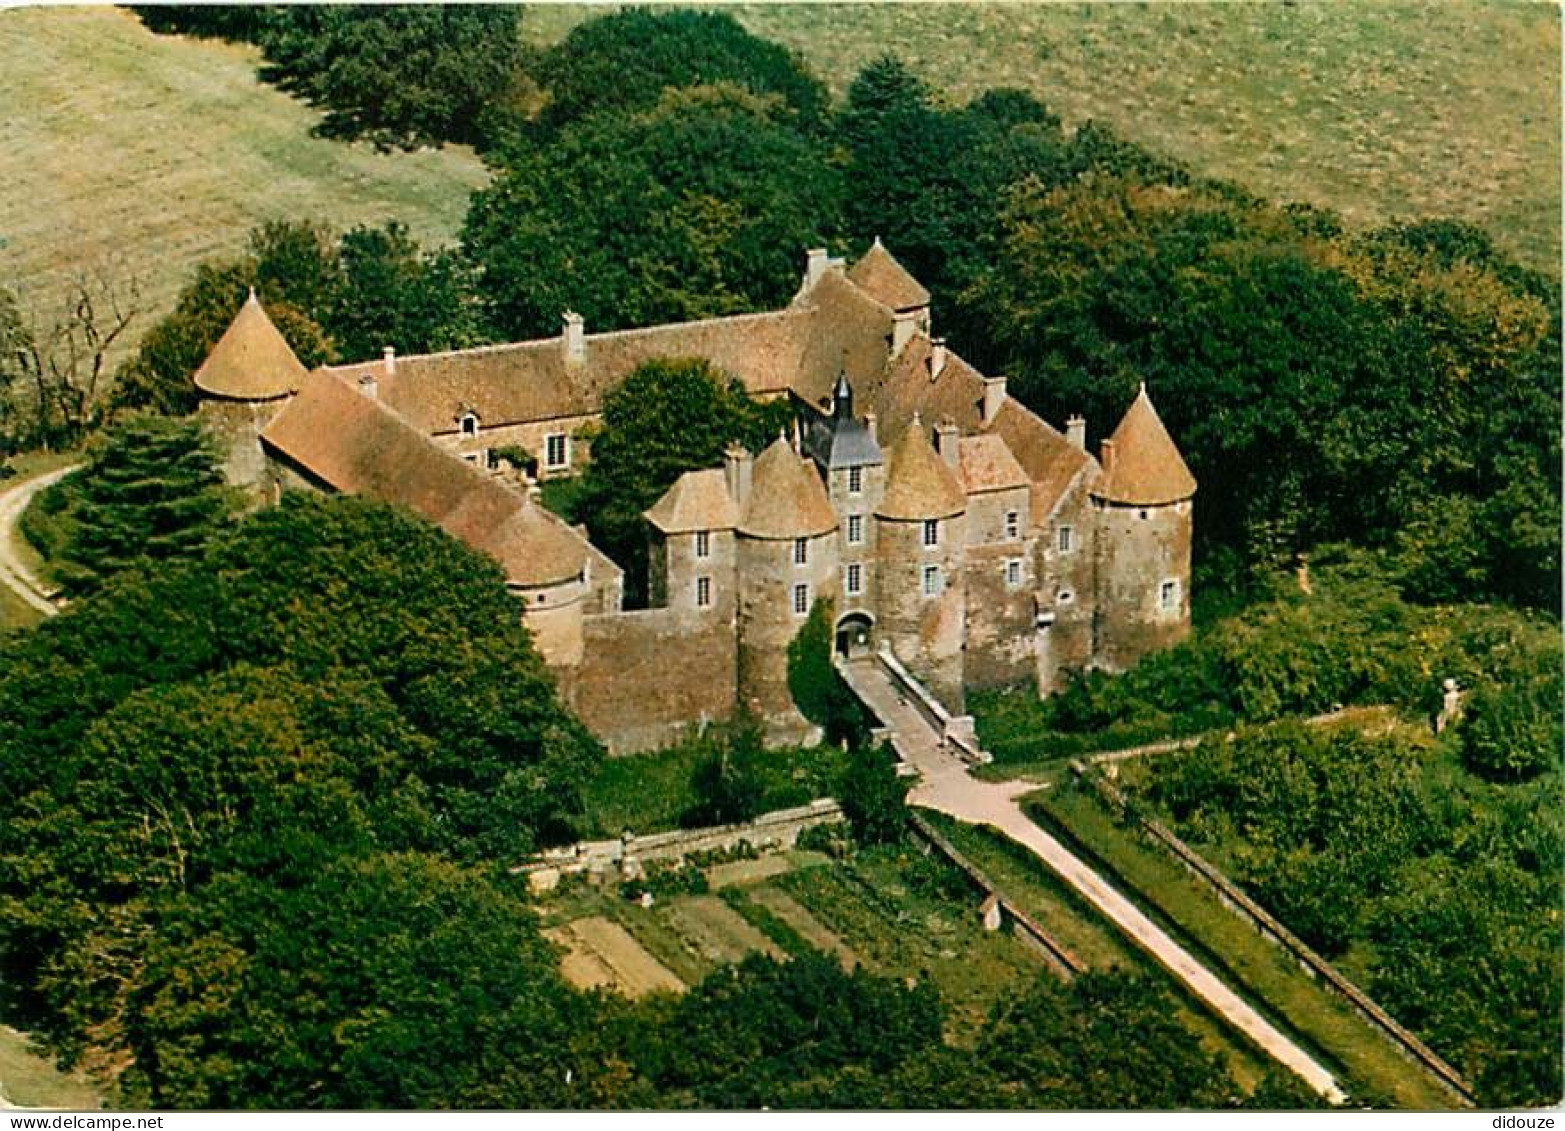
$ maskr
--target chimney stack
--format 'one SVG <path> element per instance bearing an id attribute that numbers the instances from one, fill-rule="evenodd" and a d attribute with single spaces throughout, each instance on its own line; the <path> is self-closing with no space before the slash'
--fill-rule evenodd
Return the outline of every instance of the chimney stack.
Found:
<path id="1" fill-rule="evenodd" d="M 1115 445 L 1113 440 L 1102 440 L 1101 447 L 1100 463 L 1105 474 L 1111 473 L 1113 469 L 1115 460 Z"/>
<path id="2" fill-rule="evenodd" d="M 741 508 L 747 500 L 750 488 L 753 458 L 747 449 L 736 443 L 728 446 L 724 453 L 724 470 L 725 484 L 730 495 Z"/>
<path id="3" fill-rule="evenodd" d="M 378 399 L 378 382 L 373 371 L 367 371 L 358 378 L 358 388 L 361 394 L 372 400 Z"/>
<path id="4" fill-rule="evenodd" d="M 929 365 L 929 374 L 931 382 L 938 379 L 946 365 L 947 355 L 946 340 L 942 338 L 931 338 L 930 342 Z"/>
<path id="5" fill-rule="evenodd" d="M 396 354 L 394 346 L 388 345 L 383 347 L 383 369 L 385 376 L 390 377 L 395 375 L 396 371 Z"/>
<path id="6" fill-rule="evenodd" d="M 994 421 L 1007 396 L 1007 380 L 1005 376 L 984 377 L 982 413 L 982 421 L 986 426 Z"/>
<path id="7" fill-rule="evenodd" d="M 863 417 L 864 425 L 870 436 L 878 441 L 877 424 L 877 416 L 874 411 L 865 412 Z"/>
<path id="8" fill-rule="evenodd" d="M 935 428 L 935 447 L 946 464 L 955 471 L 959 466 L 959 431 L 954 421 L 949 416 L 941 419 Z"/>
<path id="9" fill-rule="evenodd" d="M 811 248 L 806 251 L 807 258 L 806 269 L 803 289 L 807 290 L 814 286 L 824 275 L 828 269 L 830 262 L 827 250 L 823 248 Z"/>
<path id="10" fill-rule="evenodd" d="M 581 364 L 585 362 L 586 356 L 584 321 L 580 315 L 572 311 L 565 311 L 562 317 L 563 323 L 562 334 L 566 361 L 570 364 Z"/>
<path id="11" fill-rule="evenodd" d="M 916 311 L 894 312 L 893 317 L 891 351 L 893 355 L 900 353 L 914 337 L 918 328 Z"/>
<path id="12" fill-rule="evenodd" d="M 1086 451 L 1086 423 L 1084 418 L 1078 414 L 1068 418 L 1066 425 L 1066 435 L 1069 442 L 1080 450 Z"/>

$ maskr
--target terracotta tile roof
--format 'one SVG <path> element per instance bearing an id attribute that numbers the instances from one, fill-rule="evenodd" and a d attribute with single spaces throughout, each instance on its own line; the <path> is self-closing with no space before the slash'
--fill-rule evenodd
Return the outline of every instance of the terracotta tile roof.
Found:
<path id="1" fill-rule="evenodd" d="M 803 342 L 789 386 L 802 401 L 829 413 L 837 379 L 845 373 L 855 390 L 879 376 L 886 363 L 892 330 L 892 311 L 849 282 L 841 270 L 827 272 L 805 296 L 805 306 L 793 308 L 807 314 L 807 320 L 800 325 Z"/>
<path id="2" fill-rule="evenodd" d="M 914 520 L 950 517 L 966 510 L 966 496 L 955 475 L 934 448 L 920 419 L 916 416 L 890 451 L 886 490 L 875 513 L 885 519 Z"/>
<path id="3" fill-rule="evenodd" d="M 980 429 L 983 394 L 983 376 L 953 351 L 947 350 L 945 364 L 932 380 L 930 364 L 933 347 L 929 339 L 921 334 L 908 343 L 873 379 L 853 385 L 863 402 L 877 413 L 877 432 L 883 448 L 900 437 L 915 414 L 926 420 L 951 419 L 963 434 L 972 434 Z"/>
<path id="4" fill-rule="evenodd" d="M 1031 481 L 1000 436 L 992 434 L 960 438 L 958 443 L 959 463 L 959 476 L 968 495 L 1030 486 Z"/>
<path id="5" fill-rule="evenodd" d="M 1162 505 L 1191 497 L 1196 489 L 1196 482 L 1154 408 L 1143 384 L 1133 402 L 1111 437 L 1113 456 L 1104 460 L 1104 474 L 1092 493 L 1110 501 L 1130 505 Z"/>
<path id="6" fill-rule="evenodd" d="M 382 359 L 332 367 L 331 371 L 354 382 L 365 375 L 378 380 L 380 399 L 430 434 L 455 431 L 463 411 L 475 411 L 483 428 L 598 413 L 604 395 L 639 365 L 651 359 L 697 357 L 709 360 L 722 372 L 738 378 L 752 394 L 775 394 L 787 391 L 813 336 L 814 309 L 799 308 L 585 336 L 585 362 L 569 364 L 561 337 L 426 355 L 397 356 L 393 374 L 386 375 Z"/>
<path id="7" fill-rule="evenodd" d="M 767 539 L 790 539 L 816 536 L 836 529 L 838 522 L 822 483 L 811 462 L 795 454 L 786 440 L 780 438 L 755 459 L 749 493 L 738 522 L 738 532 L 753 537 Z"/>
<path id="8" fill-rule="evenodd" d="M 417 427 L 332 373 L 322 370 L 309 374 L 299 392 L 261 434 L 264 442 L 334 489 L 407 507 L 501 564 L 510 583 L 530 587 L 564 582 L 580 574 L 587 560 L 586 540 L 557 518 L 516 491 L 430 441 Z"/>
<path id="9" fill-rule="evenodd" d="M 848 278 L 883 304 L 895 311 L 905 311 L 929 306 L 931 295 L 885 248 L 877 236 L 872 246 L 847 272 Z"/>
<path id="10" fill-rule="evenodd" d="M 198 389 L 212 395 L 233 399 L 258 401 L 278 398 L 298 389 L 305 378 L 307 371 L 265 312 L 252 289 L 248 298 L 195 374 L 194 381 Z"/>
<path id="11" fill-rule="evenodd" d="M 1001 438 L 1033 484 L 1030 499 L 1030 522 L 1035 527 L 1042 525 L 1074 482 L 1082 475 L 1092 477 L 1097 474 L 1097 463 L 1092 457 L 1013 398 L 1007 397 L 987 430 Z"/>
<path id="12" fill-rule="evenodd" d="M 717 468 L 691 471 L 682 475 L 654 505 L 644 513 L 649 522 L 666 534 L 688 533 L 703 530 L 732 530 L 738 522 L 738 508 L 728 489 L 724 469 Z"/>

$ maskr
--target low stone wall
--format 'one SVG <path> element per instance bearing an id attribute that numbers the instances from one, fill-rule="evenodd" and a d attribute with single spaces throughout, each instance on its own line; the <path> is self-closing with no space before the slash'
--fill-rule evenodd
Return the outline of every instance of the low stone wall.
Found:
<path id="1" fill-rule="evenodd" d="M 1079 777 L 1085 777 L 1109 805 L 1132 816 L 1150 837 L 1215 894 L 1224 905 L 1249 922 L 1265 938 L 1284 949 L 1308 973 L 1349 1004 L 1407 1056 L 1424 1069 L 1464 1104 L 1476 1106 L 1476 1099 L 1468 1082 L 1438 1055 L 1248 895 L 1239 886 L 1157 820 L 1141 815 L 1119 788 L 1100 774 L 1092 774 L 1082 762 L 1072 761 L 1072 769 Z"/>
<path id="2" fill-rule="evenodd" d="M 1087 968 L 1069 949 L 1055 939 L 1039 924 L 1005 897 L 988 877 L 930 824 L 917 814 L 909 811 L 909 823 L 916 836 L 942 855 L 962 871 L 986 899 L 995 901 L 1003 920 L 1008 920 L 1017 936 L 1039 953 L 1051 971 L 1067 981 L 1085 972 Z"/>
<path id="3" fill-rule="evenodd" d="M 890 676 L 895 687 L 930 725 L 940 733 L 943 741 L 961 758 L 971 764 L 985 764 L 992 760 L 991 756 L 981 748 L 977 740 L 972 715 L 953 716 L 908 670 L 888 649 L 882 647 L 876 654 L 877 660 Z"/>
<path id="4" fill-rule="evenodd" d="M 680 860 L 692 854 L 734 850 L 745 844 L 761 853 L 778 852 L 792 848 L 806 829 L 845 821 L 840 804 L 831 798 L 822 798 L 803 806 L 766 813 L 750 822 L 586 842 L 545 852 L 510 871 L 527 876 L 535 890 L 551 889 L 562 876 L 584 874 L 598 879 L 638 877 L 646 864 Z"/>

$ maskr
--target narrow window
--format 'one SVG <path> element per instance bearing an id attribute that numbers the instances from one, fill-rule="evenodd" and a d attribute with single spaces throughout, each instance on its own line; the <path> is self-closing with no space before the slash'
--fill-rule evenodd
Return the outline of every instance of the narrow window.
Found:
<path id="1" fill-rule="evenodd" d="M 856 495 L 862 493 L 863 486 L 862 481 L 862 467 L 853 467 L 848 469 L 848 493 Z"/>
<path id="2" fill-rule="evenodd" d="M 1072 591 L 1068 589 L 1061 589 L 1057 591 L 1056 603 L 1060 605 L 1068 605 L 1073 603 L 1074 595 Z"/>
<path id="3" fill-rule="evenodd" d="M 922 531 L 922 544 L 926 547 L 934 547 L 938 545 L 939 537 L 939 527 L 938 520 L 930 519 L 923 522 Z"/>
<path id="4" fill-rule="evenodd" d="M 1148 512 L 1145 508 L 1138 511 L 1138 518 L 1143 521 L 1148 520 Z"/>
<path id="5" fill-rule="evenodd" d="M 568 455 L 567 437 L 562 433 L 555 433 L 546 436 L 545 464 L 547 469 L 556 470 L 567 468 L 569 462 Z"/>
<path id="6" fill-rule="evenodd" d="M 941 575 L 939 566 L 929 565 L 923 568 L 922 575 L 923 596 L 930 597 L 938 596 L 941 591 Z"/>
<path id="7" fill-rule="evenodd" d="M 794 615 L 801 616 L 807 614 L 809 606 L 809 586 L 802 584 L 793 586 L 792 602 Z"/>
<path id="8" fill-rule="evenodd" d="M 696 578 L 696 604 L 698 608 L 706 608 L 711 606 L 711 579 L 705 576 Z"/>
<path id="9" fill-rule="evenodd" d="M 698 531 L 695 536 L 695 556 L 698 558 L 706 558 L 710 556 L 710 533 L 707 531 Z"/>
<path id="10" fill-rule="evenodd" d="M 858 563 L 851 563 L 846 566 L 845 577 L 845 591 L 850 596 L 857 596 L 863 593 L 862 565 Z"/>
<path id="11" fill-rule="evenodd" d="M 1161 583 L 1159 595 L 1160 608 L 1164 611 L 1174 611 L 1178 609 L 1179 603 L 1179 583 L 1174 580 L 1168 580 Z"/>
<path id="12" fill-rule="evenodd" d="M 1016 511 L 1007 511 L 1005 515 L 1004 529 L 1006 539 L 1016 539 L 1019 535 L 1019 513 Z"/>
<path id="13" fill-rule="evenodd" d="M 478 435 L 479 420 L 476 414 L 471 412 L 465 412 L 460 419 L 460 429 L 462 435 L 470 437 Z"/>
<path id="14" fill-rule="evenodd" d="M 1019 587 L 1022 582 L 1022 563 L 1020 559 L 1008 559 L 1005 566 L 1005 577 L 1008 588 L 1014 589 Z"/>
<path id="15" fill-rule="evenodd" d="M 804 538 L 794 539 L 793 550 L 793 561 L 796 566 L 802 566 L 807 564 L 808 560 L 808 540 Z"/>
<path id="16" fill-rule="evenodd" d="M 863 515 L 848 515 L 846 521 L 846 542 L 851 545 L 858 545 L 863 543 Z"/>
<path id="17" fill-rule="evenodd" d="M 1063 525 L 1058 528 L 1057 537 L 1057 548 L 1060 553 L 1070 553 L 1074 548 L 1074 531 L 1072 526 Z"/>

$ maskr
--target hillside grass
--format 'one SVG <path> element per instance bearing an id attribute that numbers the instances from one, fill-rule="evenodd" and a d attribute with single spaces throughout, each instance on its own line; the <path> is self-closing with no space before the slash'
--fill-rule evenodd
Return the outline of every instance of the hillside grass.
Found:
<path id="1" fill-rule="evenodd" d="M 118 277 L 140 282 L 138 335 L 169 309 L 199 260 L 239 252 L 251 227 L 272 218 L 317 220 L 338 228 L 400 220 L 425 244 L 451 243 L 466 211 L 469 193 L 488 179 L 480 160 L 466 149 L 381 154 L 370 147 L 310 137 L 320 114 L 255 78 L 260 54 L 250 47 L 152 34 L 124 9 L 101 7 L 0 10 L 0 164 L 0 285 L 15 289 L 24 308 L 52 317 L 76 275 L 111 268 Z"/>
<path id="2" fill-rule="evenodd" d="M 0 1025 L 0 1100 L 25 1108 L 38 1108 L 95 1111 L 103 1106 L 100 1093 L 79 1074 L 67 1074 L 60 1071 L 45 1057 L 39 1055 L 31 1048 L 25 1035 L 7 1026 Z"/>
<path id="3" fill-rule="evenodd" d="M 1334 209 L 1355 226 L 1423 216 L 1451 216 L 1479 224 L 1525 263 L 1558 275 L 1561 249 L 1560 14 L 1555 5 L 1487 2 L 1448 3 L 1377 0 L 1352 4 L 1191 3 L 756 4 L 724 6 L 750 31 L 799 51 L 838 95 L 867 61 L 891 51 L 940 92 L 959 103 L 993 86 L 1030 89 L 1072 126 L 1094 118 L 1137 141 L 1274 199 L 1306 201 Z M 536 43 L 552 42 L 605 6 L 530 7 L 523 28 Z"/>

